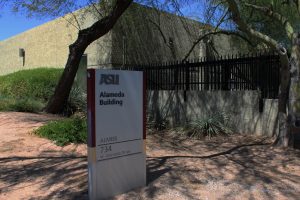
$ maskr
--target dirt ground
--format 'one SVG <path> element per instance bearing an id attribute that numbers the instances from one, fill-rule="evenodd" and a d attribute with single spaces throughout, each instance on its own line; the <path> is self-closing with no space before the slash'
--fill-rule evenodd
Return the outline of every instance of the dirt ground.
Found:
<path id="1" fill-rule="evenodd" d="M 114 200 L 133 199 L 222 199 L 300 199 L 300 151 L 274 148 L 270 145 L 270 140 L 260 137 L 240 135 L 235 135 L 225 138 L 220 138 L 209 141 L 188 140 L 168 132 L 158 134 L 149 135 L 147 139 L 147 186 L 115 197 Z M 51 120 L 58 118 L 57 116 L 10 112 L 6 113 L 0 113 L 0 199 L 87 199 L 87 168 L 86 145 L 69 145 L 63 148 L 58 147 L 48 140 L 29 134 L 32 130 Z"/>

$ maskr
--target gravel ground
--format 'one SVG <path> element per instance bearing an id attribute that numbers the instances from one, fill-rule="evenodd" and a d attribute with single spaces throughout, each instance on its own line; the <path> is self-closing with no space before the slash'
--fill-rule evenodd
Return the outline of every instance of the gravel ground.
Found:
<path id="1" fill-rule="evenodd" d="M 296 150 L 275 148 L 271 146 L 271 140 L 256 136 L 235 135 L 225 138 L 219 138 L 208 141 L 202 141 L 187 139 L 170 132 L 159 132 L 159 134 L 149 135 L 147 139 L 147 186 L 116 196 L 114 200 L 133 199 L 173 199 L 231 199 L 300 199 L 300 151 Z M 0 199 L 87 199 L 87 169 L 86 146 L 73 144 L 62 148 L 55 145 L 50 141 L 30 134 L 32 130 L 51 120 L 59 118 L 59 116 L 10 112 L 0 113 Z"/>

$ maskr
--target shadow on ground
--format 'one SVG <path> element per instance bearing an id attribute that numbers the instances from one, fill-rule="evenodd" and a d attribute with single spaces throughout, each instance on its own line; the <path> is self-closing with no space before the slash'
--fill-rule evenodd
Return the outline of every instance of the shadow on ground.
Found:
<path id="1" fill-rule="evenodd" d="M 48 195 L 36 196 L 33 198 L 25 198 L 28 199 L 51 199 L 55 198 L 72 199 L 82 199 L 87 198 L 87 160 L 85 156 L 80 157 L 70 156 L 55 157 L 47 156 L 46 157 L 38 156 L 36 157 L 16 157 L 0 158 L 0 181 L 5 183 L 5 186 L 0 187 L 0 193 L 11 192 L 14 190 L 21 190 L 28 188 L 31 197 L 33 196 L 35 191 L 30 191 L 33 188 L 37 188 L 41 191 L 43 191 Z"/>
<path id="2" fill-rule="evenodd" d="M 228 138 L 224 141 L 197 141 L 177 140 L 170 137 L 167 142 L 165 137 L 152 136 L 148 138 L 147 177 L 147 186 L 115 197 L 115 199 L 237 199 L 298 199 L 300 192 L 300 172 L 299 165 L 300 151 L 274 148 L 265 139 L 257 140 L 250 139 L 238 140 L 234 138 Z M 12 157 L 0 158 L 0 181 L 5 184 L 0 184 L 0 193 L 5 193 L 14 190 L 20 190 L 25 187 L 30 188 L 38 183 L 38 188 L 48 194 L 30 199 L 87 199 L 87 157 L 66 156 L 60 157 L 36 156 L 38 157 Z"/>
<path id="3" fill-rule="evenodd" d="M 122 195 L 118 198 L 124 199 L 136 197 L 143 199 L 298 199 L 300 194 L 300 151 L 291 149 L 285 149 L 273 148 L 269 140 L 265 138 L 241 136 L 233 136 L 220 141 L 188 141 L 181 138 L 172 140 L 166 141 L 166 137 L 154 136 L 157 141 L 148 145 L 155 156 L 148 156 L 147 160 L 148 166 L 148 187 Z M 165 150 L 165 154 L 162 154 L 161 148 Z"/>

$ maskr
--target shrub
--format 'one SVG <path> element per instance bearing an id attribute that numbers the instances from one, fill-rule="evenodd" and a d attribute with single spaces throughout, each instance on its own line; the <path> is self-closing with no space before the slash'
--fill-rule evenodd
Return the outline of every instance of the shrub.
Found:
<path id="1" fill-rule="evenodd" d="M 153 132 L 164 130 L 168 128 L 169 126 L 168 120 L 167 120 L 165 116 L 156 115 L 151 112 L 147 110 L 146 115 L 146 127 L 149 133 L 155 133 Z"/>
<path id="2" fill-rule="evenodd" d="M 206 136 L 210 139 L 211 137 L 216 136 L 223 134 L 227 135 L 232 133 L 232 130 L 230 124 L 230 117 L 224 112 L 217 112 L 210 114 L 205 118 L 201 118 L 191 122 L 188 127 L 188 136 L 198 138 L 202 137 L 206 137 Z"/>
<path id="3" fill-rule="evenodd" d="M 41 102 L 40 101 L 28 98 L 24 99 L 19 99 L 15 101 L 15 103 L 10 105 L 9 107 L 12 111 L 25 112 L 29 112 L 36 113 L 41 111 L 44 106 L 45 105 Z"/>
<path id="4" fill-rule="evenodd" d="M 22 99 L 17 99 L 6 97 L 0 97 L 0 111 L 12 111 L 25 112 L 29 112 L 36 113 L 40 111 L 43 107 L 45 105 L 41 102 L 33 99 L 28 98 Z"/>
<path id="5" fill-rule="evenodd" d="M 56 145 L 63 146 L 70 143 L 86 143 L 87 139 L 87 129 L 86 118 L 78 117 L 79 116 L 76 117 L 53 121 L 41 127 L 34 131 L 34 133 L 40 136 L 54 141 Z"/>
<path id="6" fill-rule="evenodd" d="M 0 97 L 0 111 L 3 111 L 10 110 L 10 108 L 11 104 L 12 104 L 16 101 L 12 98 L 9 98 L 1 96 Z"/>
<path id="7" fill-rule="evenodd" d="M 54 89 L 62 72 L 62 69 L 52 68 L 38 68 L 36 69 L 24 70 L 9 74 L 4 76 L 0 76 L 0 96 L 10 97 L 23 99 L 26 98 L 38 100 L 42 102 L 47 102 L 53 93 Z"/>
<path id="8" fill-rule="evenodd" d="M 73 115 L 76 112 L 86 113 L 86 108 L 87 104 L 86 99 L 87 98 L 86 93 L 83 89 L 78 86 L 76 82 L 74 82 L 73 86 L 70 92 L 68 101 L 66 105 L 64 107 L 63 114 L 67 116 Z"/>
<path id="9" fill-rule="evenodd" d="M 60 76 L 62 73 L 63 69 L 53 68 L 37 68 L 35 69 L 23 70 L 3 76 L 0 76 L 0 111 L 9 111 L 32 112 L 38 112 L 42 110 L 42 109 L 53 94 L 54 91 Z M 64 106 L 62 114 L 69 116 L 77 112 L 86 112 L 86 94 L 75 82 L 70 93 L 68 101 Z"/>

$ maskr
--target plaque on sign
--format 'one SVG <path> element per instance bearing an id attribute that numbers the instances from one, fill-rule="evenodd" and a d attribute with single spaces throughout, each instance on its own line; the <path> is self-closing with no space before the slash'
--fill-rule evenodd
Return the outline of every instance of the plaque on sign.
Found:
<path id="1" fill-rule="evenodd" d="M 89 183 L 89 195 L 90 199 L 102 199 L 126 192 L 132 189 L 146 185 L 145 140 L 145 88 L 143 74 L 142 72 L 132 71 L 89 69 L 87 75 L 88 109 L 88 161 Z"/>

